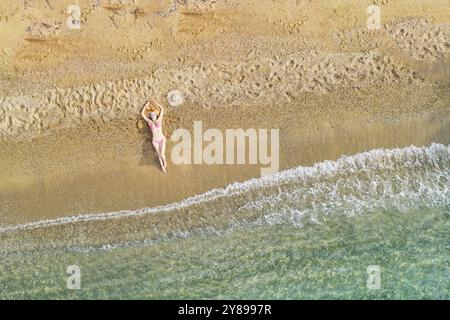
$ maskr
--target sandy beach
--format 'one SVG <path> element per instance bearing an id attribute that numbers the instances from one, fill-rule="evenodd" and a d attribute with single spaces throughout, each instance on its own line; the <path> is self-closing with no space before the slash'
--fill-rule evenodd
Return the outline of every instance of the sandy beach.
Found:
<path id="1" fill-rule="evenodd" d="M 1 157 L 0 178 L 1 225 L 6 225 L 67 215 L 137 208 L 165 204 L 237 181 L 243 181 L 259 175 L 258 165 L 170 165 L 167 176 L 161 173 L 151 145 L 151 135 L 144 122 L 139 119 L 139 112 L 148 97 L 157 97 L 167 108 L 165 131 L 168 138 L 177 127 L 192 130 L 194 121 L 203 121 L 205 128 L 280 128 L 280 170 L 372 149 L 428 144 L 432 142 L 449 143 L 450 103 L 449 88 L 450 18 L 447 1 L 380 1 L 383 26 L 382 30 L 367 30 L 365 10 L 371 1 L 230 1 L 112 1 L 80 1 L 82 28 L 73 30 L 66 27 L 68 1 L 3 1 L 0 8 L 1 77 L 0 114 Z M 186 97 L 181 107 L 168 107 L 165 95 L 172 89 L 180 90 Z"/>
<path id="2" fill-rule="evenodd" d="M 112 1 L 79 1 L 82 12 L 80 30 L 71 30 L 65 27 L 67 1 L 48 1 L 2 2 L 0 9 L 1 76 L 0 115 L 1 155 L 0 179 L 1 225 L 7 225 L 67 215 L 137 208 L 165 204 L 237 181 L 243 181 L 260 174 L 257 165 L 169 165 L 168 175 L 161 174 L 151 143 L 151 135 L 144 122 L 139 119 L 139 112 L 148 97 L 156 97 L 168 108 L 165 129 L 167 137 L 177 128 L 192 130 L 194 121 L 202 120 L 206 128 L 280 128 L 280 170 L 372 149 L 428 144 L 432 142 L 449 143 L 450 108 L 449 71 L 450 35 L 448 3 L 444 1 L 381 1 L 383 30 L 367 30 L 365 9 L 371 1 L 283 1 L 278 3 L 270 1 Z M 168 107 L 165 95 L 172 89 L 180 90 L 186 96 L 182 107 Z"/>

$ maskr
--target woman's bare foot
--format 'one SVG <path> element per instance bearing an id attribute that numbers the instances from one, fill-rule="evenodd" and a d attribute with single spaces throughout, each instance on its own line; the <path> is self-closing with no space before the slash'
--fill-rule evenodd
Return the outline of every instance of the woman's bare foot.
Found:
<path id="1" fill-rule="evenodd" d="M 163 157 L 158 157 L 159 162 L 162 170 L 165 174 L 166 172 L 166 167 L 164 162 L 162 158 Z"/>

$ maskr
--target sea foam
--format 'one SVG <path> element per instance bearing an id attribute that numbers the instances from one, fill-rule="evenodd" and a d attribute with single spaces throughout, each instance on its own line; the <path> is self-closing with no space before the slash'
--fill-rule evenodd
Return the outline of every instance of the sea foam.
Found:
<path id="1" fill-rule="evenodd" d="M 93 214 L 82 214 L 74 216 L 51 219 L 1 227 L 0 233 L 34 229 L 81 222 L 98 221 L 165 213 L 201 204 L 214 206 L 214 201 L 243 196 L 247 199 L 245 203 L 231 209 L 239 218 L 239 212 L 249 211 L 260 212 L 257 219 L 232 223 L 228 228 L 233 228 L 242 224 L 249 225 L 289 223 L 301 225 L 305 217 L 314 222 L 332 212 L 339 212 L 348 215 L 355 215 L 378 208 L 394 208 L 400 210 L 419 205 L 428 207 L 439 206 L 450 206 L 450 146 L 434 143 L 426 147 L 411 146 L 406 148 L 384 149 L 377 149 L 349 156 L 343 156 L 335 161 L 325 161 L 317 163 L 310 167 L 297 167 L 271 175 L 231 184 L 226 187 L 212 190 L 186 199 L 182 201 L 158 207 Z"/>

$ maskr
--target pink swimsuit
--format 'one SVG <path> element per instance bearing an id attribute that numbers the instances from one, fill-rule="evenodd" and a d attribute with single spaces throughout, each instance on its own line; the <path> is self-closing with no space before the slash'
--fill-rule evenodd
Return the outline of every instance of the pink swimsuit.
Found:
<path id="1" fill-rule="evenodd" d="M 156 124 L 151 123 L 153 122 L 149 122 L 149 127 L 151 130 L 153 134 L 153 136 L 155 136 L 155 130 L 161 128 L 161 124 L 158 122 L 156 122 Z M 164 137 L 159 140 L 156 140 L 154 137 L 153 140 L 151 141 L 158 143 L 160 146 L 161 148 L 161 144 L 165 139 Z M 162 135 L 162 130 L 161 133 Z"/>

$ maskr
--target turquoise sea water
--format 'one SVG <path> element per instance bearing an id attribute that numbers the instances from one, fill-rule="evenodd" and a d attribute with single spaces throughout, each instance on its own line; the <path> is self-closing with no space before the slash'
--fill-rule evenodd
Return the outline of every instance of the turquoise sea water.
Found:
<path id="1" fill-rule="evenodd" d="M 167 215 L 213 217 L 228 214 L 232 219 L 209 219 L 199 227 L 178 219 L 172 231 L 160 234 L 141 232 L 135 236 L 127 235 L 130 240 L 91 245 L 88 241 L 50 247 L 43 243 L 30 249 L 2 249 L 0 265 L 0 298 L 162 298 L 166 298 L 318 299 L 394 299 L 427 298 L 448 299 L 450 294 L 450 236 L 450 146 L 434 144 L 424 148 L 382 149 L 317 164 L 310 168 L 296 168 L 282 172 L 276 176 L 257 179 L 214 191 L 178 204 L 138 213 L 144 215 Z M 67 289 L 67 268 L 70 264 L 80 266 L 80 290 Z M 379 267 L 380 290 L 367 287 L 368 276 L 367 268 L 373 264 Z M 27 227 L 24 240 L 29 234 L 46 227 L 39 224 Z M 2 237 L 17 230 L 2 228 Z M 48 223 L 78 223 L 73 221 L 49 221 Z M 99 229 L 103 222 L 97 221 Z"/>

